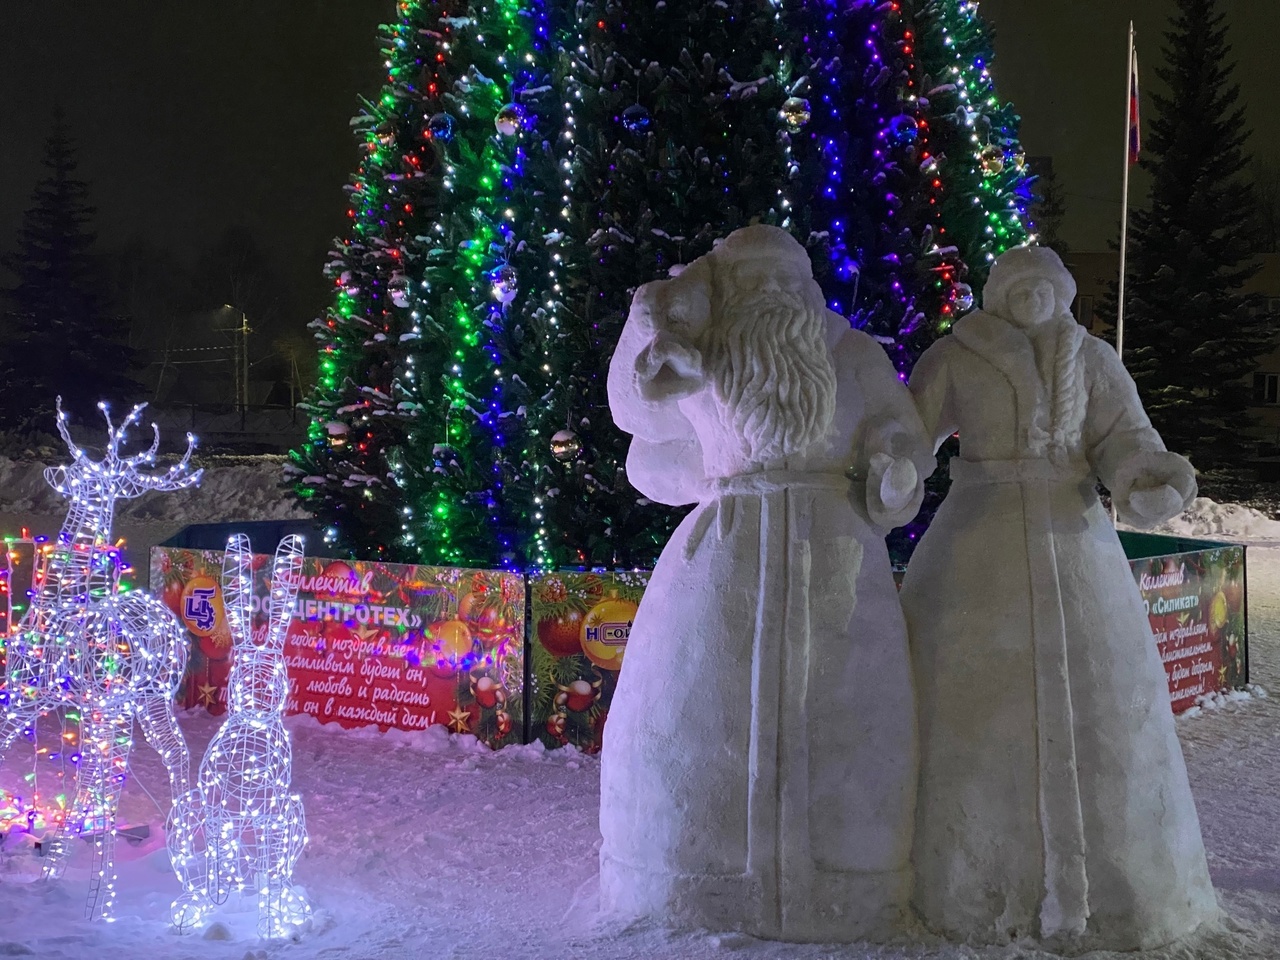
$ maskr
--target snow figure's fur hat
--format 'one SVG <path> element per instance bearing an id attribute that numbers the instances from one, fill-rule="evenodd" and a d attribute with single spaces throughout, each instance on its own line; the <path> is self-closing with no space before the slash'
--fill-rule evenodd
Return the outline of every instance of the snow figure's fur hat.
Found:
<path id="1" fill-rule="evenodd" d="M 799 267 L 812 280 L 812 263 L 805 248 L 786 231 L 774 226 L 757 224 L 739 229 L 716 242 L 713 250 L 688 264 L 672 268 L 669 281 L 659 281 L 643 285 L 636 293 L 633 306 L 664 318 L 666 325 L 692 333 L 703 328 L 711 315 L 718 280 L 723 281 L 729 268 L 737 264 L 757 260 Z"/>
<path id="2" fill-rule="evenodd" d="M 1010 249 L 1000 256 L 993 265 L 983 295 L 983 310 L 1009 320 L 1007 299 L 1009 291 L 1019 281 L 1033 277 L 1047 279 L 1054 287 L 1058 314 L 1069 314 L 1077 289 L 1076 282 L 1055 252 L 1048 247 L 1029 246 Z"/>
<path id="3" fill-rule="evenodd" d="M 757 224 L 736 230 L 718 243 L 708 256 L 717 265 L 741 262 L 755 259 L 804 267 L 807 274 L 812 276 L 812 265 L 807 251 L 793 236 L 783 229 L 773 226 Z"/>

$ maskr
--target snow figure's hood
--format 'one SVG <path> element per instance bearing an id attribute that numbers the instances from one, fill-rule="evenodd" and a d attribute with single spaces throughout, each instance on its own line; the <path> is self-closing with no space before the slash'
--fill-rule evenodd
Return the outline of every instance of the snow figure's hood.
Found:
<path id="1" fill-rule="evenodd" d="M 1005 252 L 993 264 L 983 294 L 983 310 L 1001 317 L 1008 317 L 1007 299 L 1010 289 L 1019 281 L 1034 277 L 1046 279 L 1054 286 L 1058 314 L 1069 314 L 1077 289 L 1075 280 L 1054 251 L 1046 247 L 1029 246 L 1014 248 Z"/>
<path id="2" fill-rule="evenodd" d="M 960 344 L 995 367 L 1014 389 L 1016 399 L 1018 434 L 1033 455 L 1059 457 L 1079 442 L 1085 410 L 1083 372 L 1078 355 L 1086 333 L 1070 315 L 1054 317 L 1035 330 L 1036 338 L 1044 337 L 1055 346 L 1047 355 L 1045 369 L 1040 370 L 1032 341 L 1023 329 L 984 309 L 968 314 L 954 325 L 953 334 Z"/>

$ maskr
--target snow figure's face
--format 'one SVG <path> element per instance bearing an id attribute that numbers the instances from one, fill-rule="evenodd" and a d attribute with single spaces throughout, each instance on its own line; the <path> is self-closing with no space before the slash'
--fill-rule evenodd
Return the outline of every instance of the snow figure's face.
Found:
<path id="1" fill-rule="evenodd" d="M 1031 277 L 1018 281 L 1012 285 L 1007 295 L 1008 319 L 1020 326 L 1028 329 L 1052 319 L 1056 311 L 1056 294 L 1052 283 L 1047 279 Z"/>
<path id="2" fill-rule="evenodd" d="M 711 323 L 705 346 L 715 397 L 725 408 L 753 458 L 763 461 L 795 454 L 826 434 L 834 413 L 835 375 L 826 341 L 826 311 L 820 288 L 803 269 L 784 261 L 754 260 L 732 264 L 716 278 Z"/>

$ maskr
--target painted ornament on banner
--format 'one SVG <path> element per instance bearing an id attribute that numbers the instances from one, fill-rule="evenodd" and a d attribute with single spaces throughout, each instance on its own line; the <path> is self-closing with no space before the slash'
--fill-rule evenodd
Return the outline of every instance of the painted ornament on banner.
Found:
<path id="1" fill-rule="evenodd" d="M 531 652 L 529 701 L 532 734 L 550 748 L 571 744 L 588 753 L 598 752 L 603 742 L 604 729 L 636 610 L 650 574 L 646 573 L 604 573 L 558 572 L 531 579 L 531 613 L 535 629 Z"/>

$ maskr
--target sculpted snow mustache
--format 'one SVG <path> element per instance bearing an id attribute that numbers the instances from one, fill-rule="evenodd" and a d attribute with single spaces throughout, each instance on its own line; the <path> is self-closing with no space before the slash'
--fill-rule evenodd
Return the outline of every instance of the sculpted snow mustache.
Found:
<path id="1" fill-rule="evenodd" d="M 719 308 L 730 321 L 711 328 L 706 353 L 715 397 L 726 409 L 731 426 L 745 438 L 752 456 L 763 461 L 795 454 L 820 439 L 830 427 L 835 407 L 835 373 L 825 341 L 826 322 L 823 307 L 799 292 L 770 291 L 731 294 L 720 299 Z"/>

